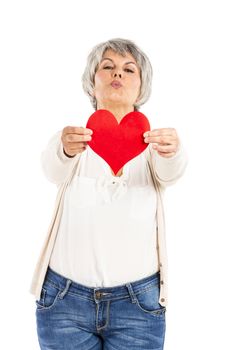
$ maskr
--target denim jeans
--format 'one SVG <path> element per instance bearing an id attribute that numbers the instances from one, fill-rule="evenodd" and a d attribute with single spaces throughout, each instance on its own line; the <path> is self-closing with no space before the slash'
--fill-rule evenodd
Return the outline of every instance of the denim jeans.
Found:
<path id="1" fill-rule="evenodd" d="M 148 277 L 121 285 L 112 287 L 88 287 L 73 281 L 61 275 L 54 271 L 48 266 L 45 278 L 43 284 L 40 299 L 35 301 L 36 305 L 36 320 L 38 340 L 42 350 L 128 350 L 144 350 L 148 349 L 153 350 L 162 350 L 164 346 L 165 332 L 166 323 L 165 318 L 166 307 L 162 306 L 158 303 L 160 287 L 160 271 Z"/>

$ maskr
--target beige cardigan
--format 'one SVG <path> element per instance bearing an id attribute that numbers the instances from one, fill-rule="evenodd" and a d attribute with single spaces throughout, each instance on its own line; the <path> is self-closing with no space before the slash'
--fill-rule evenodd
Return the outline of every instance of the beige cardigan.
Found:
<path id="1" fill-rule="evenodd" d="M 69 158 L 64 155 L 61 139 L 61 135 L 62 131 L 58 131 L 50 140 L 46 148 L 42 153 L 41 157 L 42 167 L 48 180 L 57 184 L 58 188 L 54 211 L 51 222 L 36 265 L 31 283 L 29 292 L 34 295 L 37 301 L 40 297 L 42 287 L 49 263 L 56 237 L 62 212 L 64 196 L 66 189 L 74 174 L 79 172 L 79 161 L 82 154 L 78 154 L 73 158 Z M 165 230 L 165 224 L 163 204 L 163 196 L 166 186 L 175 183 L 183 174 L 187 164 L 187 155 L 181 143 L 175 156 L 168 158 L 162 157 L 153 149 L 150 143 L 145 152 L 147 157 L 155 187 L 157 192 L 157 224 L 156 231 L 158 244 L 156 248 L 158 254 L 160 270 L 160 290 L 159 303 L 163 306 L 167 306 L 168 296 L 168 265 Z"/>

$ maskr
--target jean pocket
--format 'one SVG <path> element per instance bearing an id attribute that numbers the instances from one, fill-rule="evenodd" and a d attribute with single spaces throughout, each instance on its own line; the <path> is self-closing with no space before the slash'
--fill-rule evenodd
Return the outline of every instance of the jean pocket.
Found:
<path id="1" fill-rule="evenodd" d="M 35 301 L 37 308 L 38 311 L 43 310 L 45 310 L 53 308 L 56 304 L 58 300 L 59 296 L 60 292 L 61 293 L 60 289 L 59 289 L 47 282 L 43 284 L 41 292 L 40 299 Z"/>
<path id="2" fill-rule="evenodd" d="M 159 295 L 160 291 L 159 284 L 154 284 L 156 285 L 151 286 L 140 292 L 136 294 L 135 293 L 136 300 L 136 304 L 141 311 L 158 316 L 164 316 L 166 311 L 166 307 L 160 305 L 159 300 Z"/>

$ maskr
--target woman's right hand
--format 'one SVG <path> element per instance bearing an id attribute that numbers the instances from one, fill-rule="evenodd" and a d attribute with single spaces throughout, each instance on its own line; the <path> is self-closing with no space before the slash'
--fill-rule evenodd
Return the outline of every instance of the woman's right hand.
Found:
<path id="1" fill-rule="evenodd" d="M 82 127 L 68 126 L 62 130 L 61 142 L 62 141 L 64 150 L 67 155 L 72 157 L 79 153 L 83 152 L 86 148 L 87 144 L 87 141 L 90 141 L 92 137 L 91 138 L 91 134 L 94 132 L 90 129 Z"/>

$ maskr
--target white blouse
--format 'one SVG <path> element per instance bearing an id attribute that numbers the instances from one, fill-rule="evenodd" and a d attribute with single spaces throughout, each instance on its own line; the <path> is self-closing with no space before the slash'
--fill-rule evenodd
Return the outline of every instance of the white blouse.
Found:
<path id="1" fill-rule="evenodd" d="M 56 272 L 74 281 L 89 287 L 106 287 L 115 286 L 141 279 L 159 271 L 157 252 L 156 221 L 157 197 L 148 166 L 145 151 L 124 165 L 123 174 L 119 177 L 113 175 L 108 164 L 88 146 L 86 150 L 81 154 L 79 171 L 75 175 L 67 189 L 65 194 L 63 211 L 55 243 L 50 260 L 49 265 Z"/>

